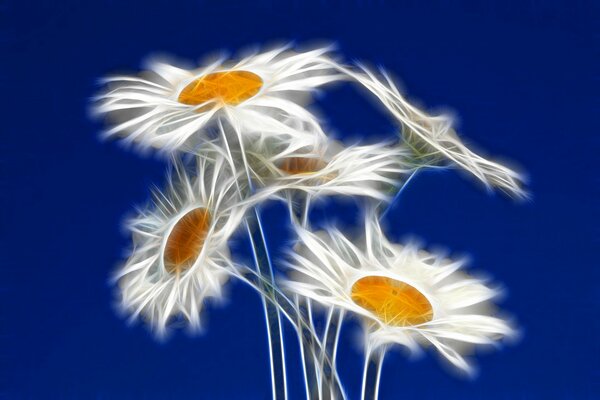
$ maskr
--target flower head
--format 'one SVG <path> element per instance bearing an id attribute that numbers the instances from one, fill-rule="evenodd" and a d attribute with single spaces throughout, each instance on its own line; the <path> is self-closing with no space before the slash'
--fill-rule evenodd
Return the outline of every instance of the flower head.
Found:
<path id="1" fill-rule="evenodd" d="M 421 250 L 414 244 L 403 246 L 388 242 L 375 218 L 368 218 L 364 242 L 361 247 L 335 229 L 317 234 L 298 227 L 299 242 L 289 264 L 293 277 L 284 283 L 289 290 L 330 307 L 335 307 L 359 317 L 363 324 L 367 344 L 372 349 L 391 344 L 400 344 L 412 351 L 420 350 L 419 344 L 431 344 L 454 366 L 466 372 L 473 372 L 472 368 L 463 356 L 468 347 L 480 344 L 492 344 L 498 339 L 515 333 L 507 321 L 493 315 L 492 299 L 498 295 L 498 290 L 486 286 L 484 282 L 458 270 L 463 266 L 463 261 L 452 261 Z"/>
<path id="2" fill-rule="evenodd" d="M 233 178 L 223 157 L 214 152 L 198 159 L 195 172 L 187 171 L 184 163 L 178 159 L 174 161 L 173 173 L 168 180 L 168 189 L 164 192 L 158 191 L 154 192 L 154 201 L 126 224 L 132 235 L 133 243 L 131 255 L 125 264 L 115 275 L 119 289 L 121 307 L 131 314 L 131 318 L 143 317 L 156 331 L 159 336 L 163 336 L 170 321 L 176 316 L 182 316 L 193 330 L 200 328 L 200 314 L 206 298 L 221 298 L 221 289 L 228 277 L 232 266 L 227 245 L 227 241 L 239 224 L 245 212 L 244 202 L 237 202 L 239 193 L 235 187 Z"/>
<path id="3" fill-rule="evenodd" d="M 316 117 L 302 106 L 308 95 L 322 85 L 339 79 L 340 75 L 328 65 L 328 47 L 300 53 L 289 51 L 285 46 L 272 50 L 247 56 L 237 62 L 228 62 L 224 58 L 194 70 L 183 69 L 162 61 L 154 60 L 149 62 L 146 76 L 118 76 L 106 79 L 107 90 L 97 97 L 96 114 L 106 114 L 114 125 L 106 132 L 106 136 L 120 135 L 128 142 L 134 142 L 143 148 L 154 147 L 169 151 L 194 148 L 203 143 L 209 135 L 208 128 L 214 126 L 218 118 L 226 119 L 245 133 L 262 136 L 293 137 L 300 135 L 291 123 L 311 127 L 311 134 L 322 134 Z M 304 141 L 310 141 L 311 137 L 304 137 Z"/>
<path id="4" fill-rule="evenodd" d="M 401 126 L 403 139 L 412 147 L 417 157 L 423 159 L 425 165 L 430 165 L 433 161 L 447 160 L 453 164 L 469 172 L 488 187 L 495 187 L 516 198 L 527 198 L 527 193 L 523 188 L 525 179 L 523 175 L 497 162 L 492 161 L 477 154 L 467 147 L 456 133 L 453 127 L 453 119 L 448 115 L 444 114 L 436 116 L 431 116 L 409 103 L 400 92 L 388 74 L 383 70 L 380 77 L 362 65 L 358 71 L 336 64 L 336 68 L 374 95 Z"/>
<path id="5" fill-rule="evenodd" d="M 251 148 L 247 150 L 250 168 L 258 186 L 263 188 L 259 195 L 265 197 L 298 191 L 304 192 L 315 198 L 330 195 L 345 195 L 370 197 L 382 201 L 389 200 L 391 194 L 415 169 L 408 159 L 409 150 L 399 146 L 389 146 L 384 143 L 368 145 L 354 145 L 346 147 L 336 141 L 327 139 L 316 146 L 302 148 L 295 152 L 289 153 L 275 152 L 271 154 L 263 149 L 256 151 Z"/>

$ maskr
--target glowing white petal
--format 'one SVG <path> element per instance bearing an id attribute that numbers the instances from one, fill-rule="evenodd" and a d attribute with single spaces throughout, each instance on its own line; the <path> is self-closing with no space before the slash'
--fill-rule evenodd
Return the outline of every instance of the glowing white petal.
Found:
<path id="1" fill-rule="evenodd" d="M 182 316 L 192 330 L 200 329 L 200 314 L 207 298 L 220 298 L 222 286 L 228 278 L 233 267 L 227 248 L 227 241 L 241 222 L 248 203 L 238 202 L 239 196 L 233 176 L 224 157 L 215 150 L 198 159 L 195 172 L 191 173 L 180 160 L 175 159 L 173 169 L 169 177 L 167 190 L 163 193 L 158 191 L 154 193 L 154 201 L 126 225 L 132 233 L 133 243 L 131 255 L 127 261 L 115 274 L 114 279 L 118 283 L 121 308 L 131 315 L 131 320 L 143 316 L 160 337 L 166 334 L 169 321 L 178 315 Z M 180 220 L 192 210 L 201 209 L 210 211 L 210 224 L 197 256 L 187 268 L 177 273 L 168 270 L 165 263 L 166 251 L 165 247 L 171 231 Z"/>
<path id="2" fill-rule="evenodd" d="M 289 279 L 282 283 L 291 292 L 310 298 L 327 307 L 337 307 L 360 316 L 364 324 L 367 345 L 374 348 L 396 343 L 405 346 L 412 351 L 418 351 L 418 344 L 431 344 L 454 366 L 468 373 L 472 373 L 473 369 L 464 356 L 465 345 L 495 344 L 499 338 L 514 335 L 514 330 L 506 320 L 493 315 L 491 300 L 497 296 L 500 291 L 488 287 L 479 279 L 473 278 L 458 270 L 464 264 L 456 261 L 450 261 L 421 250 L 413 244 L 403 246 L 391 243 L 385 238 L 377 219 L 371 211 L 366 220 L 365 238 L 359 245 L 335 229 L 316 234 L 297 226 L 298 242 L 288 264 L 291 274 Z M 426 298 L 431 307 L 432 315 L 428 321 L 414 325 L 409 324 L 401 326 L 389 324 L 373 311 L 362 306 L 353 299 L 352 292 L 355 283 L 365 277 L 380 277 L 409 285 Z"/>
<path id="3" fill-rule="evenodd" d="M 311 93 L 321 86 L 341 79 L 341 74 L 333 69 L 327 47 L 301 53 L 293 52 L 282 47 L 260 54 L 253 54 L 235 63 L 227 63 L 223 57 L 207 66 L 194 70 L 183 69 L 160 60 L 152 60 L 147 64 L 149 71 L 155 76 L 141 77 L 116 76 L 103 81 L 107 84 L 107 90 L 95 98 L 95 113 L 107 116 L 112 127 L 105 134 L 106 138 L 118 135 L 144 149 L 152 147 L 168 152 L 179 150 L 188 150 L 207 138 L 208 131 L 217 125 L 215 116 L 237 120 L 231 124 L 239 124 L 245 133 L 269 137 L 284 137 L 284 142 L 289 142 L 289 138 L 301 134 L 292 127 L 301 122 L 311 127 L 311 134 L 323 137 L 317 118 L 303 107 L 308 100 Z M 208 75 L 224 71 L 245 71 L 259 77 L 262 82 L 260 91 L 235 105 L 222 104 L 218 99 L 200 104 L 187 104 L 179 101 L 179 95 L 189 83 Z M 298 92 L 304 93 L 306 98 L 299 103 Z M 226 113 L 218 112 L 224 108 L 228 109 Z"/>

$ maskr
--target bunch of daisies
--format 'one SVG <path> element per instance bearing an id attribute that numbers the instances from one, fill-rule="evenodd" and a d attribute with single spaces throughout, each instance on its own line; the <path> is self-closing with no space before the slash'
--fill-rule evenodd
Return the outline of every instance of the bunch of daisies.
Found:
<path id="1" fill-rule="evenodd" d="M 104 117 L 108 127 L 104 134 L 142 151 L 158 150 L 170 164 L 164 190 L 154 190 L 151 201 L 126 223 L 132 238 L 131 254 L 114 276 L 121 308 L 132 320 L 143 319 L 160 338 L 180 326 L 196 332 L 202 328 L 202 310 L 208 299 L 221 299 L 228 280 L 238 279 L 252 286 L 262 298 L 269 333 L 273 398 L 287 398 L 285 355 L 281 324 L 290 323 L 296 330 L 302 355 L 307 399 L 347 398 L 336 368 L 337 344 L 344 319 L 353 318 L 361 324 L 364 350 L 363 398 L 376 398 L 383 356 L 391 345 L 401 345 L 412 354 L 430 346 L 458 370 L 473 374 L 473 366 L 466 357 L 476 345 L 491 345 L 516 334 L 508 320 L 499 317 L 494 302 L 500 290 L 463 271 L 464 260 L 452 260 L 424 250 L 414 243 L 395 243 L 388 241 L 380 223 L 386 209 L 415 173 L 424 168 L 463 168 L 490 188 L 497 188 L 516 198 L 526 197 L 521 174 L 475 153 L 460 140 L 448 115 L 430 115 L 409 104 L 385 71 L 375 72 L 361 65 L 346 65 L 333 56 L 331 47 L 301 52 L 287 46 L 245 56 L 234 62 L 222 57 L 188 69 L 154 58 L 140 74 L 129 76 L 114 76 L 103 80 L 103 91 L 94 100 L 94 112 Z M 385 143 L 345 145 L 331 138 L 309 107 L 313 93 L 337 82 L 358 84 L 379 103 L 399 127 L 396 139 Z M 358 238 L 335 229 L 311 230 L 310 213 L 318 204 L 314 200 L 333 195 L 355 197 L 364 211 L 364 225 Z M 289 226 L 296 239 L 286 260 L 273 266 L 261 224 L 260 209 L 271 199 L 283 201 L 289 206 Z M 248 267 L 231 256 L 228 243 L 237 230 L 247 231 L 256 264 Z M 315 328 L 318 317 L 325 321 L 324 329 Z"/>

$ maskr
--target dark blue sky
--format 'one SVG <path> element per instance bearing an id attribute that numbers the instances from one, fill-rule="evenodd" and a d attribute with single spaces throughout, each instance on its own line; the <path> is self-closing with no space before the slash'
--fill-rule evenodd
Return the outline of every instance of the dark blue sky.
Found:
<path id="1" fill-rule="evenodd" d="M 598 80 L 593 25 L 599 11 L 592 1 L 427 2 L 347 1 L 292 2 L 254 1 L 244 5 L 229 1 L 6 1 L 0 5 L 0 79 L 2 116 L 0 150 L 0 224 L 2 277 L 0 281 L 0 398 L 15 399 L 267 399 L 270 393 L 266 339 L 259 298 L 241 284 L 230 285 L 227 305 L 210 307 L 206 335 L 194 339 L 179 333 L 163 345 L 153 340 L 142 325 L 130 327 L 113 312 L 109 273 L 119 261 L 129 240 L 119 228 L 124 215 L 147 198 L 149 185 L 162 182 L 165 165 L 158 157 L 143 157 L 96 138 L 101 126 L 87 117 L 88 98 L 96 92 L 96 78 L 111 72 L 136 71 L 145 56 L 159 52 L 193 60 L 218 49 L 231 49 L 283 39 L 336 41 L 343 56 L 383 65 L 399 78 L 408 96 L 430 109 L 449 109 L 458 114 L 460 131 L 477 146 L 521 165 L 530 176 L 533 201 L 522 205 L 485 191 L 456 171 L 423 174 L 413 181 L 387 219 L 388 234 L 396 239 L 414 234 L 429 245 L 447 248 L 454 254 L 471 254 L 473 269 L 486 271 L 508 289 L 502 307 L 517 318 L 524 334 L 521 343 L 478 357 L 481 375 L 472 382 L 449 375 L 431 354 L 417 361 L 406 360 L 400 352 L 392 352 L 384 365 L 381 398 L 540 399 L 591 399 L 600 397 L 599 302 L 597 206 L 598 200 L 598 98 L 593 96 Z M 341 138 L 391 133 L 391 123 L 357 91 L 347 87 L 330 90 L 318 101 L 327 122 Z M 353 344 L 354 324 L 349 323 L 342 341 L 342 370 L 351 396 L 359 392 L 360 354 Z M 286 230 L 276 208 L 265 216 L 276 259 L 281 253 Z M 315 213 L 315 223 L 327 216 L 345 226 L 356 220 L 356 209 L 349 205 Z M 299 366 L 294 340 L 289 343 L 292 399 L 301 399 Z"/>

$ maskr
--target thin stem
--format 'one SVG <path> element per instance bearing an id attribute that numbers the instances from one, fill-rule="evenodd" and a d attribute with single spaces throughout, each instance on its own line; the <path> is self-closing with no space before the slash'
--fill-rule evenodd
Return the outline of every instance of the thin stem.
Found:
<path id="1" fill-rule="evenodd" d="M 318 359 L 306 357 L 303 358 L 305 374 L 312 371 L 319 372 L 317 376 L 307 376 L 305 381 L 307 385 L 306 392 L 319 399 L 341 399 L 346 398 L 340 384 L 335 365 L 335 354 L 337 351 L 337 346 L 342 318 L 343 314 L 341 312 L 331 309 L 327 319 L 326 326 L 322 341 L 321 350 Z M 290 204 L 291 214 L 292 218 L 299 220 L 300 224 L 303 228 L 307 229 L 309 225 L 309 217 L 311 202 L 311 194 L 299 192 L 293 194 L 297 196 L 298 206 L 295 210 L 294 204 Z M 305 298 L 304 302 L 308 316 L 308 324 L 304 329 L 314 331 L 312 315 L 312 310 L 309 302 Z M 302 337 L 303 342 L 301 348 L 309 346 L 314 346 L 314 343 L 309 343 L 304 340 L 307 336 L 303 332 Z M 314 369 L 315 363 L 318 363 L 318 369 Z M 313 350 L 312 354 L 316 354 Z"/>
<path id="2" fill-rule="evenodd" d="M 315 344 L 312 335 L 314 329 L 308 317 L 310 310 L 306 299 L 300 299 L 296 298 L 298 309 L 298 323 L 297 327 L 299 336 L 299 340 L 303 363 L 303 369 L 307 399 L 313 399 L 318 398 L 318 394 L 319 392 L 317 387 L 318 381 L 314 353 Z"/>
<path id="3" fill-rule="evenodd" d="M 365 353 L 365 363 L 363 373 L 362 400 L 378 400 L 379 388 L 382 366 L 383 361 L 385 354 L 385 350 L 374 350 L 368 349 Z"/>
<path id="4" fill-rule="evenodd" d="M 281 318 L 278 307 L 272 302 L 267 301 L 263 295 L 262 300 L 267 328 L 269 348 L 273 400 L 280 400 L 287 399 L 287 386 L 285 364 L 285 353 L 281 323 Z M 256 268 L 261 278 L 258 283 L 262 289 L 268 292 L 270 287 L 274 287 L 275 283 L 272 264 L 270 258 L 258 207 L 254 206 L 246 222 L 246 226 L 252 247 Z M 254 193 L 250 172 L 242 142 L 241 133 L 234 129 L 237 137 L 241 153 L 248 186 L 248 197 Z M 231 160 L 232 165 L 235 169 L 235 164 L 223 125 L 219 120 L 220 130 Z M 265 285 L 263 279 L 267 280 L 271 285 Z"/>
<path id="5" fill-rule="evenodd" d="M 305 380 L 305 390 L 308 399 L 320 399 L 320 381 L 317 376 L 317 364 L 314 355 L 315 342 L 310 338 L 309 332 L 314 332 L 314 327 L 312 323 L 312 311 L 306 298 L 297 298 L 297 302 L 300 315 L 298 316 L 308 323 L 297 326 L 299 332 L 300 346 L 302 354 L 303 365 L 303 369 Z M 310 205 L 310 195 L 302 193 L 288 193 L 289 196 L 297 195 L 299 200 L 298 204 L 299 208 L 297 212 L 300 216 L 300 224 L 303 228 L 307 228 Z M 298 217 L 294 210 L 294 205 L 290 197 L 290 217 L 293 219 Z M 308 348 L 313 350 L 309 352 L 305 351 Z"/>
<path id="6" fill-rule="evenodd" d="M 309 214 L 311 202 L 311 198 L 310 194 L 306 194 L 306 195 L 303 202 L 304 207 L 303 208 L 301 221 L 302 227 L 307 228 L 309 220 Z"/>
<path id="7" fill-rule="evenodd" d="M 285 354 L 281 324 L 281 319 L 277 307 L 271 303 L 262 298 L 268 334 L 272 381 L 272 391 L 274 400 L 283 399 L 287 399 L 287 387 L 285 365 Z M 255 207 L 247 224 L 247 228 L 253 249 L 255 263 L 259 274 L 274 282 L 274 278 L 271 261 L 269 256 L 263 229 L 260 220 L 260 213 Z"/>
<path id="8" fill-rule="evenodd" d="M 284 295 L 279 288 L 275 287 L 272 282 L 267 280 L 256 271 L 240 264 L 239 266 L 231 271 L 239 279 L 249 285 L 260 294 L 275 307 L 293 324 L 299 323 L 308 333 L 308 343 L 313 344 L 307 349 L 315 360 L 318 354 L 323 354 L 321 342 L 315 331 L 310 329 L 305 319 L 299 317 L 301 314 L 297 307 L 297 304 L 293 302 Z M 330 366 L 332 362 L 330 358 L 325 355 L 325 365 Z"/>
<path id="9" fill-rule="evenodd" d="M 392 200 L 393 201 L 390 201 L 386 208 L 380 213 L 379 220 L 383 220 L 383 219 L 396 203 L 406 187 L 407 187 L 409 182 L 416 176 L 420 169 L 416 169 L 411 172 L 411 173 L 406 180 L 399 189 Z"/>
<path id="10" fill-rule="evenodd" d="M 331 352 L 331 356 L 333 364 L 335 365 L 337 357 L 337 352 L 339 341 L 342 323 L 343 323 L 344 316 L 344 312 L 345 311 L 341 310 L 339 312 L 338 323 L 336 327 L 336 333 Z"/>
<path id="11" fill-rule="evenodd" d="M 323 371 L 322 380 L 322 397 L 325 398 L 329 395 L 331 398 L 336 399 L 344 397 L 341 391 L 341 388 L 337 379 L 336 361 L 337 349 L 343 317 L 343 312 L 332 308 L 328 316 L 328 321 L 326 329 L 324 333 L 323 342 L 323 349 L 324 349 L 321 360 L 321 370 Z M 329 356 L 331 361 L 330 365 L 325 365 L 325 355 Z"/>
<path id="12" fill-rule="evenodd" d="M 323 346 L 327 354 L 331 355 L 333 366 L 335 366 L 335 359 L 337 352 L 337 348 L 344 314 L 342 310 L 332 310 L 331 317 L 329 321 L 329 325 L 324 338 L 324 342 Z"/>

